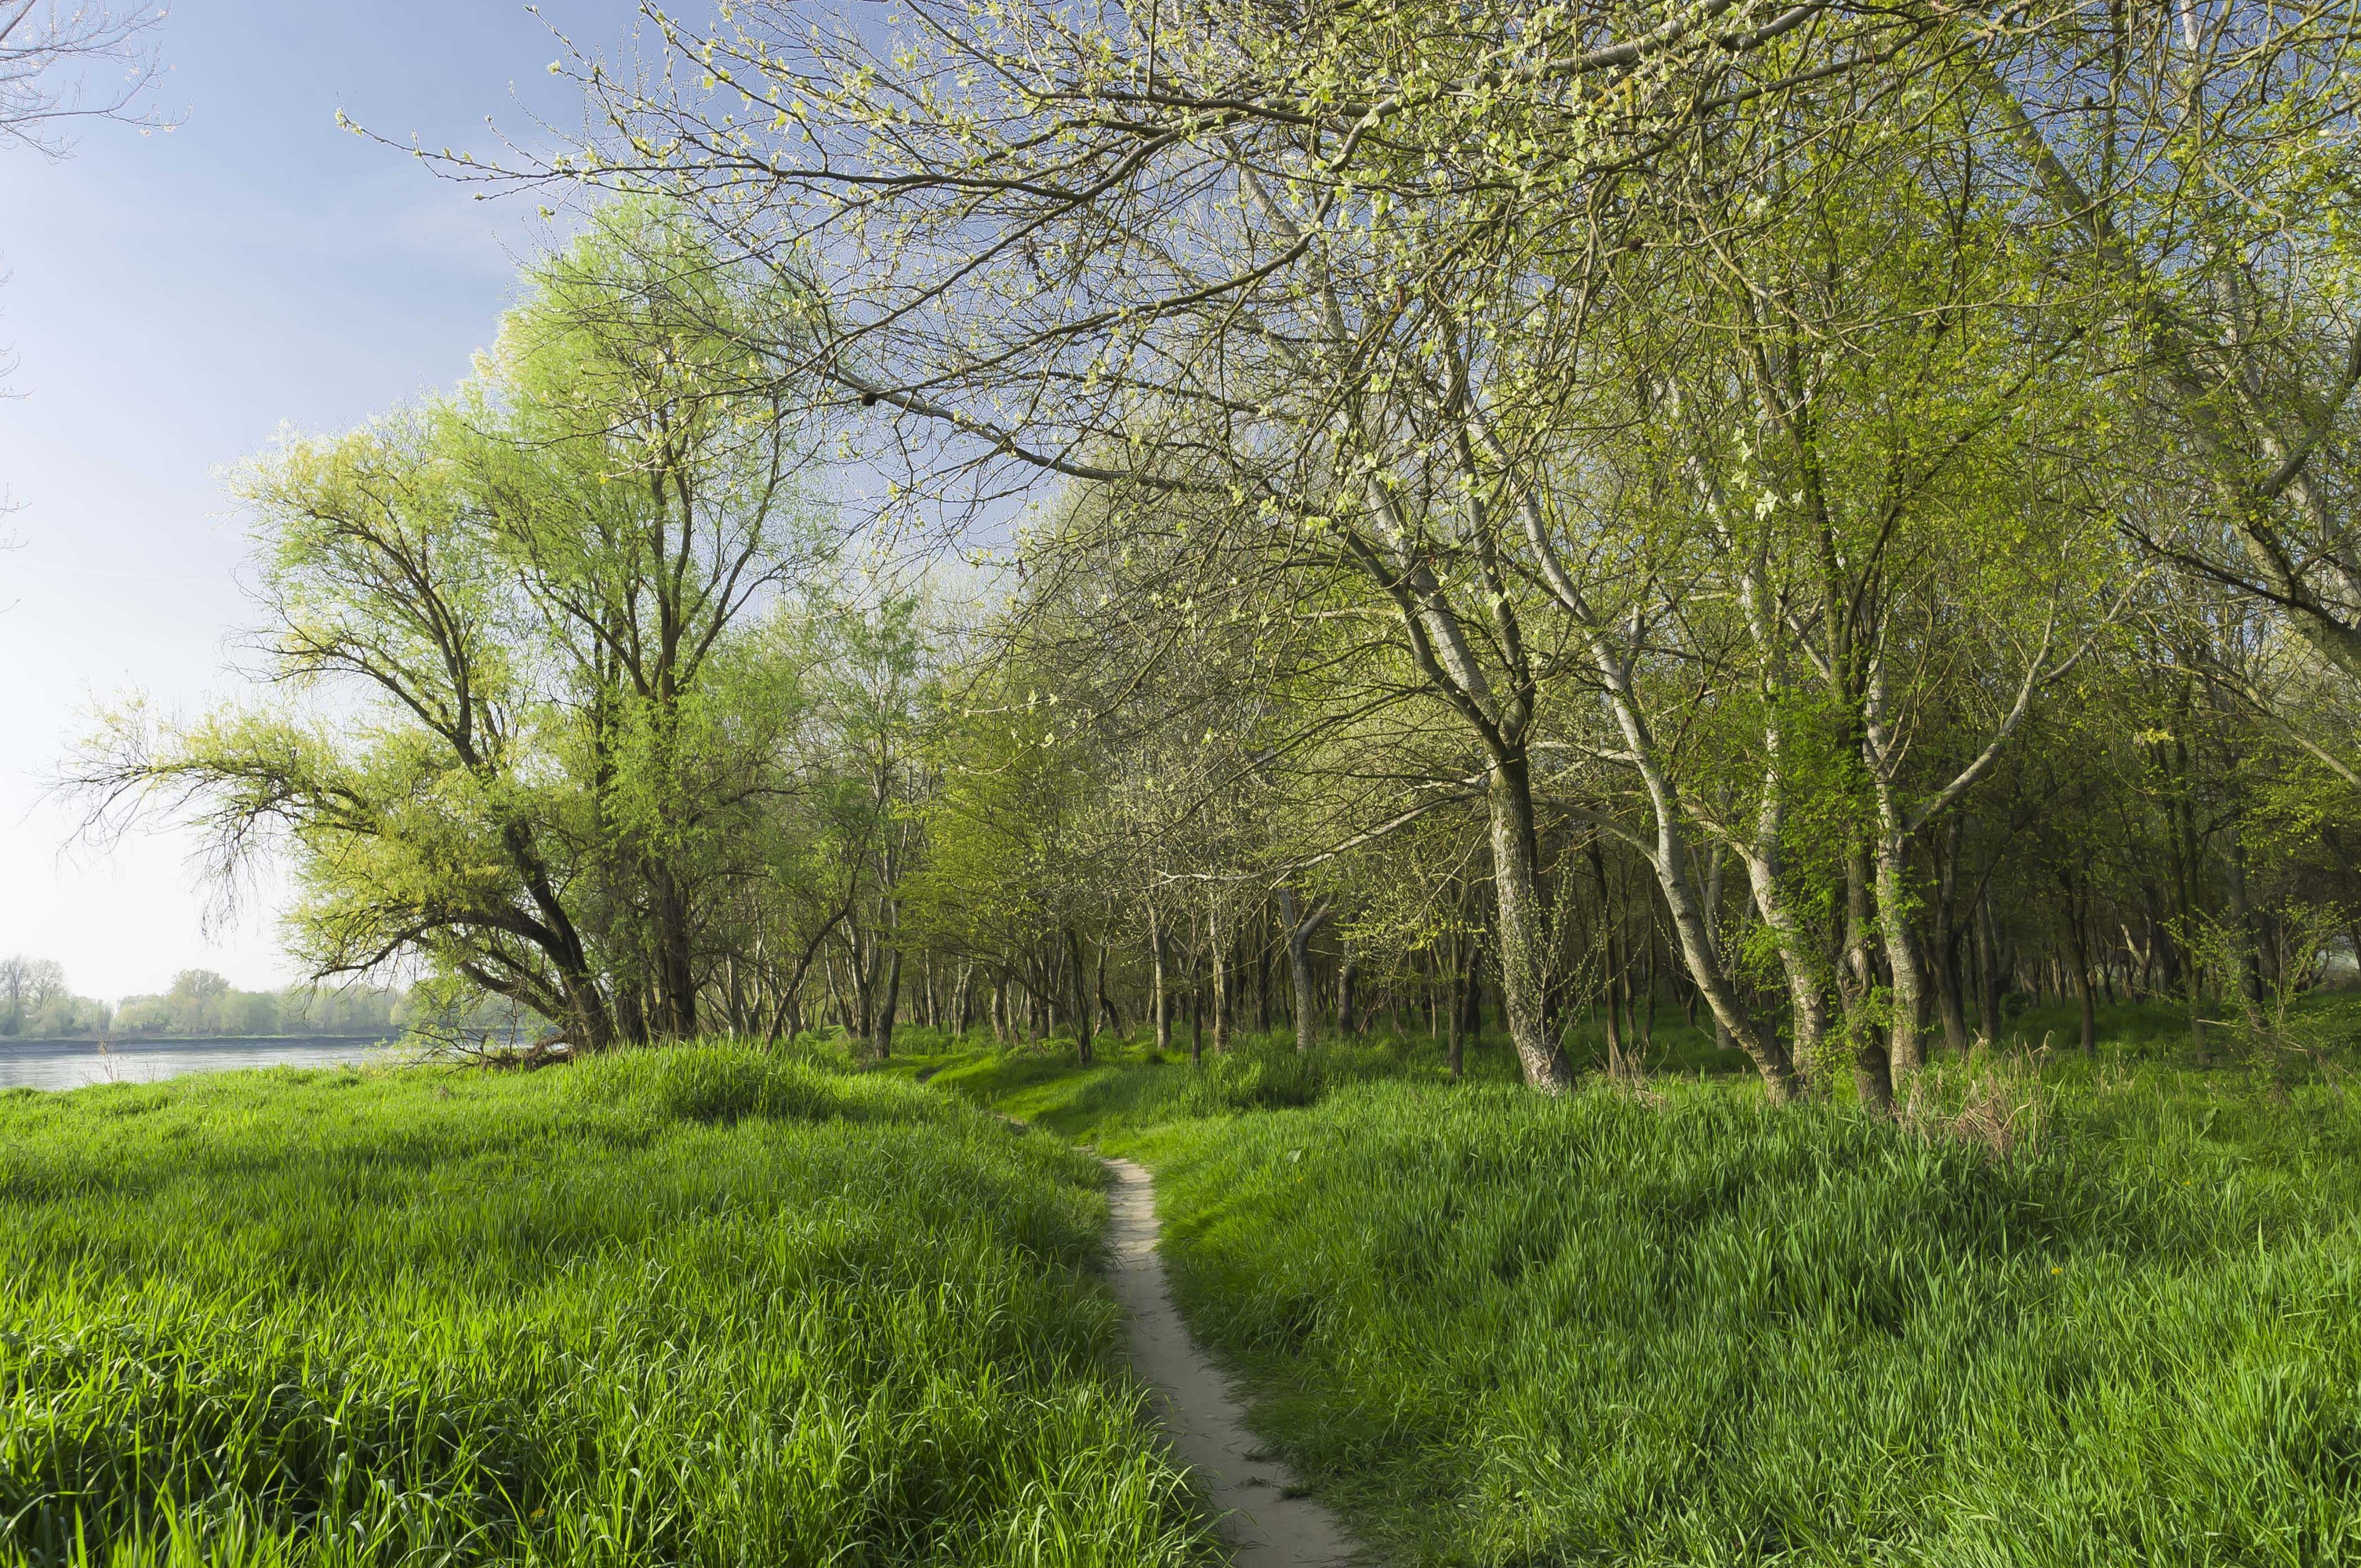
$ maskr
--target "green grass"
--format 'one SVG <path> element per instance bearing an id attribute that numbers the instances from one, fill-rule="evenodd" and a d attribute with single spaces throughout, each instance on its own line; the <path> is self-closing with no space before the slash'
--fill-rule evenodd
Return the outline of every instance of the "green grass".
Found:
<path id="1" fill-rule="evenodd" d="M 1157 1170 L 1168 1257 L 1190 1321 L 1258 1390 L 1257 1429 L 1367 1536 L 1414 1563 L 2329 1564 L 2361 1561 L 2361 1087 L 2331 1064 L 2201 1069 L 2171 1054 L 2176 1035 L 2141 1013 L 2095 1063 L 2061 1052 L 2017 1091 L 2044 1113 L 2038 1138 L 2004 1153 L 1947 1133 L 1944 1115 L 1991 1073 L 1942 1063 L 1917 1131 L 1866 1119 L 1842 1104 L 1769 1111 L 1743 1077 L 1659 1078 L 1644 1096 L 1599 1084 L 1554 1102 L 1510 1088 L 1491 1042 L 1481 1082 L 1448 1086 L 1426 1041 L 1351 1046 L 1313 1069 L 1311 1103 L 1255 1103 L 1236 1089 L 1291 1069 L 1247 1065 L 1284 1047 L 1256 1044 L 1207 1072 L 1132 1058 L 1084 1072 L 1047 1055 L 946 1054 L 935 1082 L 1148 1162 Z"/>
<path id="2" fill-rule="evenodd" d="M 1091 1273 L 1104 1208 L 1095 1163 L 913 1084 L 721 1047 L 625 1056 L 526 1076 L 439 1070 L 245 1073 L 0 1099 L 0 1559 L 17 1563 L 610 1563 L 1161 1565 L 1209 1561 L 1191 1500 L 1115 1360 L 1115 1310 Z"/>

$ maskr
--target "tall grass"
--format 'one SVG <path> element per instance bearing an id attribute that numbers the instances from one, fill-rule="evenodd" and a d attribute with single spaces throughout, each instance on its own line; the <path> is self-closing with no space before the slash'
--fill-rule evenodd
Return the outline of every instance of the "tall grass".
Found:
<path id="1" fill-rule="evenodd" d="M 1439 1084 L 1414 1049 L 1374 1078 L 1333 1061 L 1307 1107 L 1220 1108 L 1185 1066 L 1116 1065 L 1088 1075 L 980 1058 L 941 1075 L 951 1087 L 1033 1108 L 1049 1124 L 1146 1157 L 1157 1170 L 1168 1257 L 1192 1327 L 1251 1376 L 1261 1431 L 1364 1530 L 1415 1563 L 2324 1564 L 2361 1561 L 2361 1113 L 2341 1076 L 2189 1069 L 2143 1045 L 2089 1062 L 2070 1054 L 2003 1081 L 1949 1063 L 1905 1127 L 1824 1103 L 1772 1112 L 1745 1080 L 1659 1079 L 1642 1094 L 1603 1084 L 1550 1102 L 1498 1083 Z M 2037 1097 L 2005 1138 L 1949 1112 L 2004 1091 Z"/>
<path id="2" fill-rule="evenodd" d="M 1112 1359 L 1115 1309 L 1088 1274 L 1104 1211 L 1093 1162 L 914 1086 L 723 1047 L 627 1056 L 523 1077 L 430 1070 L 238 1074 L 0 1101 L 0 1556 L 16 1563 L 361 1563 L 1169 1564 L 1207 1560 L 1189 1496 Z"/>

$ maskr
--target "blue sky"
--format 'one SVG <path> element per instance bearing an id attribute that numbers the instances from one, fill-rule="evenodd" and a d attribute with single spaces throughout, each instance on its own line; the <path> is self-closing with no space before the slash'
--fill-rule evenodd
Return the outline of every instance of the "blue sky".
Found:
<path id="1" fill-rule="evenodd" d="M 225 639 L 249 614 L 237 585 L 246 543 L 217 478 L 222 467 L 269 445 L 281 426 L 332 430 L 461 376 L 511 295 L 517 261 L 547 236 L 530 202 L 479 202 L 401 155 L 337 129 L 337 110 L 388 136 L 490 149 L 487 115 L 522 141 L 534 138 L 533 116 L 579 117 L 546 68 L 555 50 L 544 23 L 510 0 L 181 0 L 156 39 L 168 66 L 156 104 L 181 122 L 168 135 L 85 124 L 66 160 L 0 148 L 0 338 L 19 359 L 0 408 L 0 487 L 19 509 L 0 525 L 19 545 L 0 559 L 0 950 L 60 959 L 78 992 L 109 997 L 159 988 L 177 969 L 202 964 L 250 986 L 294 978 L 278 952 L 266 885 L 238 919 L 208 934 L 184 836 L 138 837 L 103 855 L 64 848 L 71 820 L 41 787 L 93 705 L 141 690 L 166 709 L 192 710 L 236 689 Z M 631 36 L 629 0 L 543 0 L 540 12 L 588 47 L 615 48 Z"/>

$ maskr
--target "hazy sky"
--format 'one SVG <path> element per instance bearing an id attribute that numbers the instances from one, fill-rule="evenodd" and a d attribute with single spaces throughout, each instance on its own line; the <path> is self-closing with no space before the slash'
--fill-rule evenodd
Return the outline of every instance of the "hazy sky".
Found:
<path id="1" fill-rule="evenodd" d="M 19 358 L 0 410 L 0 487 L 19 509 L 0 525 L 21 547 L 0 555 L 0 950 L 59 959 L 77 992 L 111 998 L 160 987 L 177 969 L 202 964 L 251 987 L 294 978 L 278 953 L 267 888 L 242 919 L 208 938 L 183 837 L 138 838 L 104 855 L 64 849 L 71 818 L 41 788 L 92 707 L 139 690 L 165 707 L 189 711 L 235 689 L 225 640 L 249 615 L 237 586 L 247 543 L 217 480 L 221 467 L 268 445 L 281 425 L 332 430 L 461 375 L 511 294 L 516 261 L 542 230 L 529 205 L 478 202 L 403 157 L 335 128 L 338 109 L 379 131 L 438 146 L 489 147 L 487 115 L 524 137 L 531 112 L 579 118 L 545 70 L 555 50 L 542 22 L 508 0 L 179 0 L 157 40 L 170 70 L 157 103 L 182 121 L 170 135 L 85 125 L 64 161 L 0 148 L 0 338 Z M 542 0 L 540 12 L 585 44 L 617 45 L 630 36 L 629 0 Z"/>

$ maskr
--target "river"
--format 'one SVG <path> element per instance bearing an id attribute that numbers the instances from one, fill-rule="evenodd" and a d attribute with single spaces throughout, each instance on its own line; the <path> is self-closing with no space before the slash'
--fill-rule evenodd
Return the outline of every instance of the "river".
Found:
<path id="1" fill-rule="evenodd" d="M 306 1037 L 199 1039 L 188 1038 L 124 1040 L 102 1047 L 90 1040 L 0 1042 L 0 1088 L 71 1089 L 105 1082 L 148 1082 L 189 1073 L 276 1066 L 317 1067 L 362 1062 L 386 1055 L 384 1043 L 368 1038 L 317 1036 Z"/>

